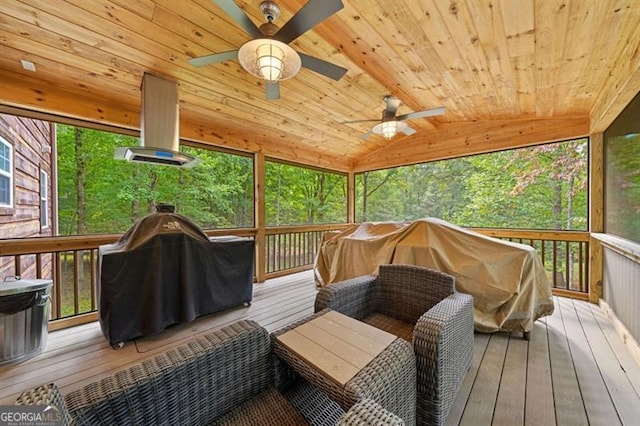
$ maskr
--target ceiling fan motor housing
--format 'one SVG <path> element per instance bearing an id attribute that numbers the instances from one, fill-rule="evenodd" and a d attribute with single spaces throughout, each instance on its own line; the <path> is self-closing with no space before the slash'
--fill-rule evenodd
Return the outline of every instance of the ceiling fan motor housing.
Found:
<path id="1" fill-rule="evenodd" d="M 267 22 L 262 24 L 259 28 L 259 29 L 264 36 L 268 38 L 272 38 L 278 31 L 279 27 L 274 24 L 270 22 Z"/>
<path id="2" fill-rule="evenodd" d="M 395 117 L 395 112 L 384 109 L 382 115 L 382 121 L 386 121 L 393 120 Z"/>

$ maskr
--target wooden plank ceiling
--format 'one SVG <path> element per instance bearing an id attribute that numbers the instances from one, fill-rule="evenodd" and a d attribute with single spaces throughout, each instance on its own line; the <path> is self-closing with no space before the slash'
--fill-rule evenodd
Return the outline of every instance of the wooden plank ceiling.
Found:
<path id="1" fill-rule="evenodd" d="M 1 0 L 0 5 L 0 103 L 135 129 L 139 127 L 140 87 L 144 71 L 179 82 L 181 137 L 207 143 L 344 171 L 356 171 L 586 135 L 604 130 L 640 88 L 640 3 L 636 0 L 343 0 L 346 7 L 291 43 L 294 49 L 349 69 L 338 83 L 304 68 L 292 79 L 281 82 L 281 99 L 265 100 L 263 83 L 243 70 L 236 60 L 198 68 L 189 65 L 189 58 L 236 49 L 251 38 L 211 0 Z M 444 106 L 445 115 L 409 121 L 418 132 L 411 136 L 400 135 L 389 141 L 377 135 L 361 139 L 374 123 L 339 124 L 344 121 L 380 118 L 387 93 L 402 100 L 398 114 Z M 283 11 L 274 24 L 281 26 L 305 4 L 306 0 L 275 0 Z M 259 11 L 260 0 L 235 1 L 259 26 L 264 20 Z M 35 73 L 21 68 L 21 59 L 35 63 Z"/>

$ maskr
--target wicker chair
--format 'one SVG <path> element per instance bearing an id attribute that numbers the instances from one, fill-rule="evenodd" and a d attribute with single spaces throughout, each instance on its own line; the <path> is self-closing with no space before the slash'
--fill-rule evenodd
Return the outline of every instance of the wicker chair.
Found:
<path id="1" fill-rule="evenodd" d="M 315 302 L 315 312 L 329 308 L 388 331 L 413 343 L 417 368 L 417 400 L 416 417 L 418 425 L 441 425 L 445 423 L 462 381 L 471 364 L 473 353 L 473 297 L 454 291 L 455 278 L 449 275 L 423 267 L 408 265 L 380 265 L 378 276 L 368 275 L 329 285 L 320 289 Z"/>
<path id="2" fill-rule="evenodd" d="M 56 385 L 52 383 L 24 392 L 15 403 L 19 405 L 53 405 L 59 410 L 63 425 L 216 425 L 251 426 L 255 425 L 298 426 L 307 424 L 322 425 L 359 425 L 380 424 L 401 426 L 405 424 L 399 417 L 388 411 L 371 398 L 364 397 L 354 402 L 347 412 L 323 393 L 306 383 L 300 391 L 293 389 L 286 395 L 279 392 L 274 385 L 275 364 L 268 332 L 253 321 L 243 320 L 224 327 L 152 358 L 74 391 L 63 397 Z"/>

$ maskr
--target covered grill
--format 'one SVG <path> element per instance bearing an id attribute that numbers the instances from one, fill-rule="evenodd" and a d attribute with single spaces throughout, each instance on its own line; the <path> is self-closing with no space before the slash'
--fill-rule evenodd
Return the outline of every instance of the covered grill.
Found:
<path id="1" fill-rule="evenodd" d="M 191 321 L 200 316 L 251 302 L 254 265 L 254 239 L 233 237 L 209 238 L 189 219 L 173 212 L 161 211 L 141 219 L 114 244 L 99 247 L 99 318 L 102 331 L 111 344 L 115 345 L 142 336 L 157 333 L 174 324 Z"/>
<path id="2" fill-rule="evenodd" d="M 6 280 L 0 283 L 0 365 L 23 361 L 40 353 L 46 344 L 48 329 L 50 291 L 52 284 L 52 280 L 45 280 L 39 279 L 31 280 L 19 279 Z"/>

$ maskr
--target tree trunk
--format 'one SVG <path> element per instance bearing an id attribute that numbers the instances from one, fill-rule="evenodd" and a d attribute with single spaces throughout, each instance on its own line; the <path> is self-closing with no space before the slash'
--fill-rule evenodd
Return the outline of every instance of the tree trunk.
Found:
<path id="1" fill-rule="evenodd" d="M 131 202 L 131 218 L 133 223 L 137 222 L 140 217 L 140 204 L 138 196 L 134 196 Z M 133 167 L 132 172 L 132 181 L 137 183 L 139 176 L 138 168 Z"/>
<path id="2" fill-rule="evenodd" d="M 573 201 L 574 181 L 574 177 L 571 175 L 568 181 L 567 196 L 567 220 L 566 225 L 568 230 L 572 229 Z M 569 265 L 567 265 L 568 271 L 568 277 L 567 288 L 571 289 L 573 288 L 574 272 L 574 256 L 573 249 L 576 243 L 570 243 L 569 251 L 568 256 Z"/>
<path id="3" fill-rule="evenodd" d="M 328 196 L 327 189 L 325 183 L 325 175 L 321 173 L 318 177 L 318 192 L 317 190 L 318 197 L 318 201 L 319 211 L 316 211 L 316 221 L 311 223 L 323 223 L 324 219 L 324 209 Z"/>
<path id="4" fill-rule="evenodd" d="M 363 193 L 362 213 L 362 217 L 361 221 L 366 223 L 367 219 L 367 212 L 368 190 L 368 172 L 366 172 L 362 174 L 363 180 L 362 178 L 363 184 L 363 190 L 362 195 Z"/>
<path id="5" fill-rule="evenodd" d="M 154 170 L 150 170 L 149 173 L 150 180 L 149 189 L 149 194 L 151 194 L 147 200 L 147 214 L 151 214 L 151 213 L 155 212 L 156 200 L 154 199 L 158 181 L 158 173 Z"/>
<path id="6" fill-rule="evenodd" d="M 553 182 L 553 197 L 552 218 L 554 229 L 558 230 L 563 228 L 562 219 L 562 182 L 558 180 Z"/>
<path id="7" fill-rule="evenodd" d="M 281 169 L 278 165 L 277 170 L 277 183 L 276 198 L 275 221 L 274 225 L 279 227 L 280 221 L 280 211 L 281 189 Z"/>
<path id="8" fill-rule="evenodd" d="M 86 185 L 85 166 L 86 168 L 83 141 L 83 129 L 76 127 L 74 131 L 75 162 L 76 164 L 76 209 L 77 213 L 76 220 L 76 235 L 84 235 L 86 232 L 86 206 L 85 193 Z"/>

